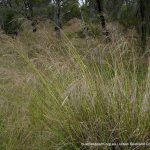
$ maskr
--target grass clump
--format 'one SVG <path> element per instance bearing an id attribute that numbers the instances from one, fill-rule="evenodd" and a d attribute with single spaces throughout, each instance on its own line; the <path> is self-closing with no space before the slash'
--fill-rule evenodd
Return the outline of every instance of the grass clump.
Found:
<path id="1" fill-rule="evenodd" d="M 142 65 L 137 62 L 142 59 L 137 56 L 135 42 L 130 42 L 124 38 L 106 45 L 95 39 L 94 41 L 90 40 L 90 44 L 84 48 L 81 46 L 77 48 L 73 45 L 79 44 L 86 45 L 87 41 L 83 40 L 80 44 L 77 39 L 68 40 L 65 34 L 60 41 L 51 37 L 51 31 L 41 28 L 34 38 L 34 40 L 30 40 L 33 38 L 32 32 L 30 36 L 25 33 L 16 40 L 8 39 L 6 43 L 13 53 L 0 56 L 2 62 L 9 65 L 0 67 L 6 70 L 1 73 L 3 80 L 1 81 L 1 91 L 0 112 L 1 116 L 0 123 L 0 127 L 1 149 L 7 149 L 11 150 L 22 149 L 46 149 L 62 149 L 66 150 L 75 149 L 90 149 L 90 147 L 83 147 L 81 143 L 89 143 L 138 142 L 149 142 L 150 138 L 150 113 L 149 108 L 150 90 L 150 86 L 149 82 L 150 78 L 149 65 L 147 71 L 144 62 Z M 29 57 L 30 48 L 34 52 L 39 52 L 33 57 Z M 15 76 L 9 75 L 10 64 Z M 14 58 L 14 64 L 11 63 L 9 57 Z M 146 73 L 141 77 L 142 70 L 146 70 Z M 98 149 L 110 149 L 105 146 Z M 128 146 L 124 149 L 131 149 Z M 6 45 L 3 45 L 2 51 Z M 144 147 L 134 148 L 139 149 Z"/>

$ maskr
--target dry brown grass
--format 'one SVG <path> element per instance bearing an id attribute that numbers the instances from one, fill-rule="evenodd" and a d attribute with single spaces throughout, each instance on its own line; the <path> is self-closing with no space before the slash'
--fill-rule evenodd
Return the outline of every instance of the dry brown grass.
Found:
<path id="1" fill-rule="evenodd" d="M 131 40 L 125 36 L 120 34 L 113 37 L 112 42 L 107 44 L 97 38 L 82 39 L 73 37 L 68 39 L 62 30 L 62 40 L 58 39 L 53 36 L 53 28 L 49 28 L 49 23 L 40 23 L 38 32 L 34 34 L 30 32 L 27 28 L 20 35 L 17 39 L 12 39 L 5 35 L 0 35 L 0 126 L 0 149 L 5 150 L 29 150 L 66 149 L 80 149 L 80 142 L 116 142 L 114 141 L 125 142 L 129 141 L 136 142 L 149 142 L 150 129 L 149 101 L 150 95 L 149 72 L 143 63 L 139 63 L 140 59 L 136 53 L 137 47 L 137 41 L 134 39 Z M 69 31 L 75 25 L 71 25 Z M 107 146 L 102 149 L 108 149 Z M 26 27 L 29 25 L 25 24 Z"/>

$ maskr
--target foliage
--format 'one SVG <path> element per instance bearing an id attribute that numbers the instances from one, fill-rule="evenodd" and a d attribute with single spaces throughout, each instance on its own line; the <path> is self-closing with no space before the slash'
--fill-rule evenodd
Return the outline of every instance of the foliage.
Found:
<path id="1" fill-rule="evenodd" d="M 21 22 L 19 21 L 17 15 L 18 17 L 18 15 L 14 9 L 9 8 L 9 9 L 4 8 L 0 10 L 0 16 L 1 28 L 4 30 L 6 34 L 13 34 L 19 30 L 21 25 Z"/>
<path id="2" fill-rule="evenodd" d="M 51 18 L 49 19 L 54 20 L 54 14 L 53 16 L 54 12 L 54 5 L 52 4 L 50 4 L 47 9 L 47 14 L 48 18 Z"/>
<path id="3" fill-rule="evenodd" d="M 137 9 L 136 4 L 134 5 L 128 4 L 130 5 L 123 5 L 121 8 L 120 13 L 118 13 L 118 18 L 119 22 L 127 28 L 132 27 L 137 27 L 138 23 L 137 16 Z"/>
<path id="4" fill-rule="evenodd" d="M 66 22 L 73 18 L 81 18 L 80 9 L 77 1 L 75 0 L 69 0 L 71 1 L 67 1 L 63 3 L 62 8 L 62 13 L 63 11 L 62 15 L 64 15 L 62 17 L 65 22 Z"/>

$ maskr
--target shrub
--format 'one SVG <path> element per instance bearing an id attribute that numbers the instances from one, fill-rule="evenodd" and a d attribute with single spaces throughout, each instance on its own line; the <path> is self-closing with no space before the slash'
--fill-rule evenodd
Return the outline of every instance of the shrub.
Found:
<path id="1" fill-rule="evenodd" d="M 103 35 L 102 34 L 102 31 L 100 27 L 95 24 L 91 24 L 89 27 L 89 34 L 94 37 L 99 36 Z"/>
<path id="2" fill-rule="evenodd" d="M 52 21 L 54 19 L 54 15 L 53 17 L 54 11 L 54 5 L 49 5 L 47 9 L 47 10 L 48 19 L 49 17 Z"/>
<path id="3" fill-rule="evenodd" d="M 80 10 L 78 6 L 79 5 L 72 5 L 74 6 L 70 6 L 69 8 L 64 6 L 63 19 L 64 22 L 66 22 L 73 18 L 81 18 Z"/>
<path id="4" fill-rule="evenodd" d="M 118 16 L 118 18 L 119 22 L 127 28 L 130 27 L 136 26 L 138 22 L 137 21 L 136 12 L 136 8 L 134 8 L 135 6 L 130 5 L 126 5 L 122 7 L 121 11 Z"/>
<path id="5" fill-rule="evenodd" d="M 0 19 L 1 27 L 5 32 L 7 34 L 14 34 L 20 29 L 21 23 L 17 17 L 17 14 L 14 9 L 9 8 L 8 10 L 8 8 L 6 9 L 7 8 L 2 8 L 0 11 Z"/>

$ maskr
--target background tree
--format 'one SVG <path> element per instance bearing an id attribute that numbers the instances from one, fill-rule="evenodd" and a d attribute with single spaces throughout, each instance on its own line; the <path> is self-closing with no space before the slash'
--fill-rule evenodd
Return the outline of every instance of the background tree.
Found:
<path id="1" fill-rule="evenodd" d="M 81 17 L 80 11 L 79 4 L 78 0 L 68 0 L 70 1 L 64 0 L 62 5 L 63 17 L 64 22 L 66 22 L 73 18 L 81 18 L 80 15 Z"/>
<path id="2" fill-rule="evenodd" d="M 58 36 L 60 36 L 60 30 L 62 27 L 61 14 L 61 12 L 62 0 L 56 0 L 54 1 L 55 7 L 55 12 L 54 16 L 55 26 L 55 30 Z"/>
<path id="3" fill-rule="evenodd" d="M 103 33 L 106 37 L 106 41 L 110 41 L 109 33 L 106 27 L 106 23 L 105 18 L 103 12 L 103 5 L 102 0 L 96 0 L 99 13 L 100 17 L 101 24 L 103 31 Z"/>
<path id="4" fill-rule="evenodd" d="M 139 22 L 139 27 L 141 39 L 141 45 L 142 49 L 141 50 L 141 54 L 145 54 L 147 39 L 147 34 L 150 32 L 148 31 L 150 18 L 149 12 L 150 8 L 150 4 L 149 0 L 143 0 L 145 1 L 140 0 L 138 1 L 139 7 L 139 13 L 138 11 L 139 15 L 139 19 L 140 17 Z"/>
<path id="5" fill-rule="evenodd" d="M 55 30 L 60 31 L 58 30 L 62 28 L 62 24 L 64 24 L 71 19 L 74 18 L 84 19 L 87 25 L 90 23 L 98 28 L 97 24 L 99 20 L 98 15 L 99 13 L 102 29 L 107 37 L 109 33 L 108 34 L 106 27 L 106 17 L 110 21 L 115 21 L 122 25 L 126 31 L 131 28 L 136 29 L 139 35 L 140 39 L 141 48 L 140 53 L 143 54 L 146 52 L 146 41 L 149 34 L 150 23 L 150 15 L 149 11 L 150 9 L 150 5 L 149 0 L 143 0 L 145 1 L 139 0 L 83 0 L 81 5 L 78 0 L 21 0 L 0 0 L 1 13 L 0 14 L 0 20 L 2 28 L 8 33 L 6 30 L 10 29 L 9 33 L 15 27 L 11 28 L 11 26 L 17 25 L 15 31 L 18 27 L 17 23 L 12 25 L 12 22 L 14 22 L 14 19 L 19 19 L 19 17 L 26 18 L 32 21 L 33 31 L 36 31 L 36 18 L 41 18 L 50 19 L 55 21 L 56 26 Z M 15 14 L 9 14 L 10 12 Z M 105 15 L 103 14 L 105 10 Z"/>

